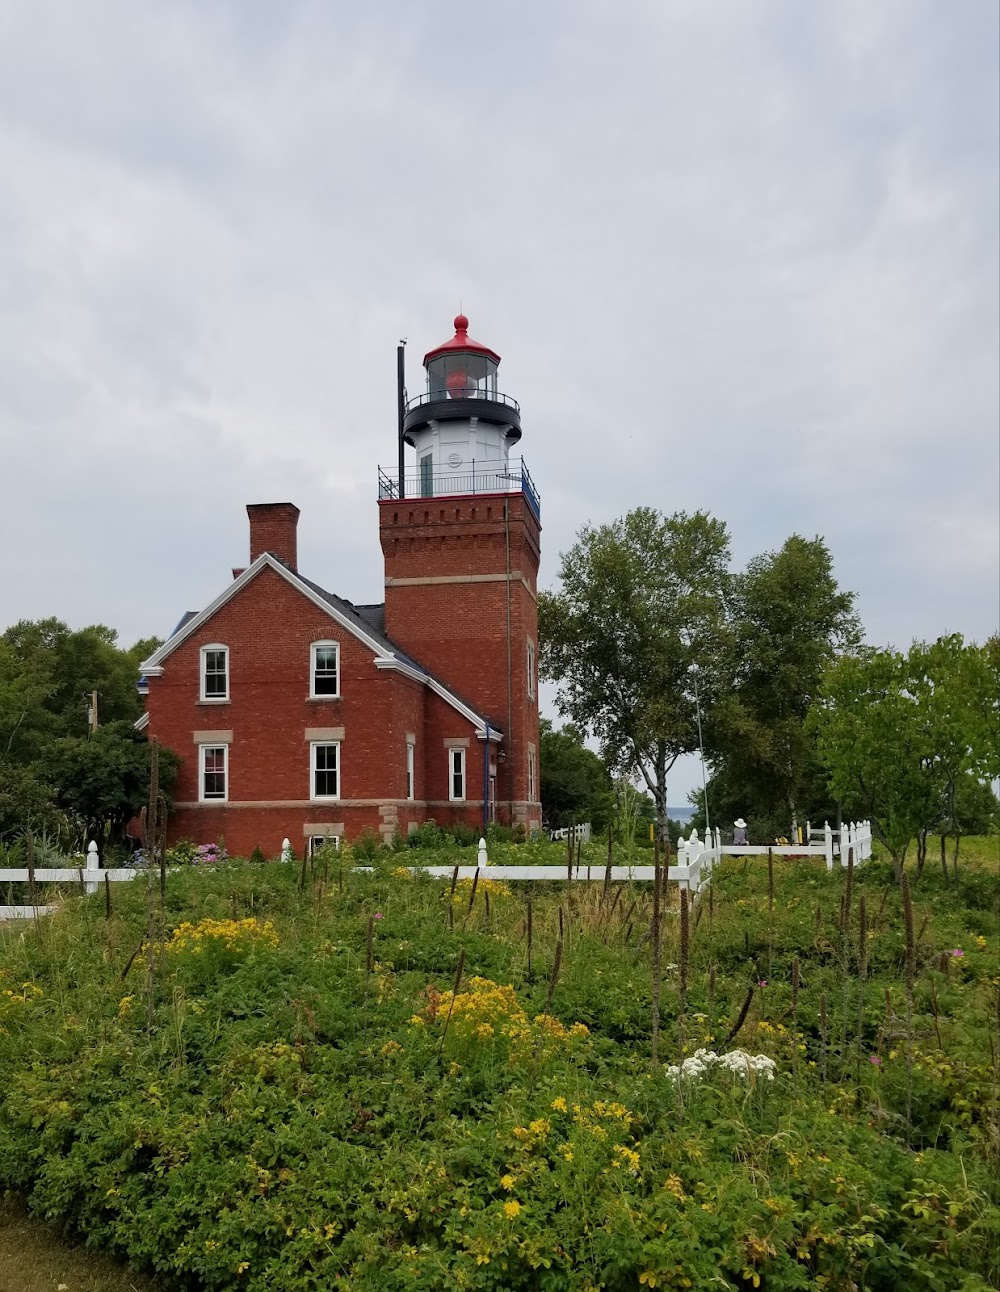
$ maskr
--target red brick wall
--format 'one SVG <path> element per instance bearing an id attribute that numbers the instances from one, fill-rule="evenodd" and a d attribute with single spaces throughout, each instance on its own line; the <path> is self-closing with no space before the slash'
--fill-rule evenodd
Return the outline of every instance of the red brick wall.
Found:
<path id="1" fill-rule="evenodd" d="M 389 636 L 504 732 L 504 754 L 497 781 L 498 816 L 503 820 L 524 819 L 528 825 L 541 825 L 538 795 L 528 804 L 528 743 L 538 748 L 537 685 L 534 699 L 528 696 L 526 657 L 528 637 L 537 646 L 537 578 L 540 550 L 540 528 L 522 494 L 380 502 L 380 535 L 385 561 L 386 630 Z M 510 713 L 508 722 L 508 642 L 506 581 L 508 533 L 510 549 Z M 471 756 L 477 764 L 481 778 L 481 753 Z M 505 525 L 504 506 L 509 506 L 509 522 Z"/>
<path id="2" fill-rule="evenodd" d="M 182 755 L 168 837 L 171 842 L 187 837 L 200 844 L 223 837 L 232 855 L 247 855 L 258 843 L 267 855 L 276 856 L 285 836 L 301 854 L 305 824 L 342 823 L 348 839 L 370 827 L 387 835 L 425 819 L 424 798 L 447 799 L 447 765 L 442 742 L 445 735 L 467 737 L 478 747 L 471 724 L 424 685 L 374 665 L 372 651 L 268 567 L 165 660 L 163 676 L 149 678 L 149 734 Z M 310 751 L 305 729 L 342 727 L 339 802 L 310 803 Z M 230 731 L 228 804 L 199 804 L 196 731 Z M 310 642 L 333 639 L 340 643 L 341 699 L 310 700 Z M 224 703 L 200 702 L 200 647 L 215 643 L 229 646 L 229 700 Z M 415 735 L 415 804 L 406 803 L 406 734 Z M 430 811 L 441 822 L 463 816 L 478 821 L 479 810 Z"/>

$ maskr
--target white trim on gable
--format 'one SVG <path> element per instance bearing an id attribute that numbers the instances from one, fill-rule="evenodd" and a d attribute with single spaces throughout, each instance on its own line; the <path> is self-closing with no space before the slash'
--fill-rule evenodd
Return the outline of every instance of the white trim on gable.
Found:
<path id="1" fill-rule="evenodd" d="M 264 552 L 208 606 L 190 619 L 146 660 L 139 664 L 139 672 L 149 677 L 161 676 L 164 672 L 163 661 L 245 587 L 265 568 L 272 569 L 344 629 L 373 652 L 375 668 L 395 671 L 415 681 L 425 684 L 472 724 L 479 738 L 486 739 L 486 724 L 474 711 L 438 681 L 401 660 L 339 611 L 269 552 Z M 492 741 L 502 739 L 502 735 L 490 726 L 488 738 Z"/>
<path id="2" fill-rule="evenodd" d="M 133 724 L 134 731 L 144 731 L 147 729 L 149 722 L 149 714 L 147 711 L 137 719 Z"/>

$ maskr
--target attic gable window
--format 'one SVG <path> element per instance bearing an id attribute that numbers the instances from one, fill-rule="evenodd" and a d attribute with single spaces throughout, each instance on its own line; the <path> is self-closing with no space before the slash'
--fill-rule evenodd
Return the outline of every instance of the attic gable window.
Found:
<path id="1" fill-rule="evenodd" d="M 340 696 L 339 677 L 339 644 L 334 641 L 321 641 L 310 644 L 310 698 L 336 698 Z"/>
<path id="2" fill-rule="evenodd" d="M 200 697 L 203 702 L 225 702 L 229 700 L 229 650 L 226 645 L 212 644 L 201 648 L 200 657 Z"/>

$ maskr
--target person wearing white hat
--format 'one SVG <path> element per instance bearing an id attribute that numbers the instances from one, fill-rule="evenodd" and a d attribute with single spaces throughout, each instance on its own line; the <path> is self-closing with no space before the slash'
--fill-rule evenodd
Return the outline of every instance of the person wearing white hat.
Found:
<path id="1" fill-rule="evenodd" d="M 747 824 L 743 818 L 739 816 L 734 823 L 734 829 L 733 840 L 734 846 L 746 846 L 748 842 L 747 829 Z"/>

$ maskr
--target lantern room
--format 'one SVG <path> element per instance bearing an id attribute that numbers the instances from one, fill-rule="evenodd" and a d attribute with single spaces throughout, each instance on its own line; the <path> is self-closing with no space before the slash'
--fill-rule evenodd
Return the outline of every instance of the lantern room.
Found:
<path id="1" fill-rule="evenodd" d="M 455 337 L 425 354 L 424 363 L 427 373 L 427 390 L 430 398 L 478 398 L 495 399 L 497 394 L 497 371 L 501 358 L 490 349 L 468 336 L 468 318 L 461 313 L 454 319 Z"/>
<path id="2" fill-rule="evenodd" d="M 504 478 L 510 467 L 509 450 L 521 438 L 519 404 L 498 389 L 499 354 L 469 336 L 469 319 L 462 313 L 454 319 L 455 336 L 425 353 L 426 391 L 406 403 L 403 421 L 403 441 L 415 449 L 417 461 L 413 493 L 423 496 L 471 493 L 505 489 Z"/>

